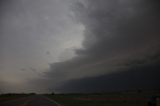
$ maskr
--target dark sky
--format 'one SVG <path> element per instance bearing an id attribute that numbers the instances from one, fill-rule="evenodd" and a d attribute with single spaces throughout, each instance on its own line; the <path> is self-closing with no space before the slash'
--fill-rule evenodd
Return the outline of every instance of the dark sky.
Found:
<path id="1" fill-rule="evenodd" d="M 28 92 L 32 91 L 39 92 L 50 92 L 54 91 L 59 92 L 89 92 L 114 91 L 121 90 L 144 89 L 159 89 L 160 87 L 159 81 L 160 69 L 160 41 L 160 2 L 157 0 L 45 0 L 47 1 L 39 0 L 16 0 L 13 2 L 1 2 L 0 33 L 2 41 L 0 47 L 2 52 L 0 52 L 1 63 L 0 82 L 2 92 Z"/>

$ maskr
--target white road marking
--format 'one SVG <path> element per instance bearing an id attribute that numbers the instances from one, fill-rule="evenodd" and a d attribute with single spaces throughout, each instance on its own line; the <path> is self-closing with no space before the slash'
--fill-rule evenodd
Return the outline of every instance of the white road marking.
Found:
<path id="1" fill-rule="evenodd" d="M 42 96 L 51 102 L 55 103 L 57 106 L 63 106 L 52 99 L 49 98 L 45 96 Z"/>

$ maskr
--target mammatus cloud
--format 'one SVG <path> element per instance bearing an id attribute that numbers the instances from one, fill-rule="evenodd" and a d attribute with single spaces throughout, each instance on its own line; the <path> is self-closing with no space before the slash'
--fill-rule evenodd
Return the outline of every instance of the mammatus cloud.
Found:
<path id="1" fill-rule="evenodd" d="M 75 50 L 77 56 L 69 60 L 63 62 L 55 63 L 51 64 L 49 71 L 44 75 L 50 80 L 48 88 L 53 89 L 58 88 L 56 89 L 63 92 L 80 91 L 88 91 L 92 88 L 92 91 L 101 90 L 102 86 L 93 87 L 100 84 L 106 86 L 103 91 L 111 89 L 112 91 L 113 87 L 123 86 L 119 89 L 125 88 L 125 89 L 142 87 L 142 88 L 151 86 L 151 83 L 160 79 L 152 80 L 153 75 L 159 74 L 158 69 L 159 62 L 160 30 L 159 32 L 160 25 L 159 14 L 158 1 L 146 0 L 107 0 L 87 0 L 83 1 L 81 0 L 73 5 L 73 10 L 76 17 L 77 21 L 83 24 L 85 28 L 84 32 L 85 38 L 83 42 L 83 49 L 79 49 Z M 132 82 L 135 84 L 132 86 L 126 85 L 130 83 Z M 119 84 L 115 80 L 119 80 L 123 82 Z M 138 80 L 141 80 L 141 84 L 137 83 Z M 156 82 L 153 88 L 158 86 Z M 134 76 L 130 77 L 133 72 Z M 129 80 L 126 82 L 122 81 Z"/>

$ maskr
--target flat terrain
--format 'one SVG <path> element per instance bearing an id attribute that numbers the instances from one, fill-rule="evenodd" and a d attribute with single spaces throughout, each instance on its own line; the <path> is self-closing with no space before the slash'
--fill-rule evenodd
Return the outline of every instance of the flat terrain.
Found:
<path id="1" fill-rule="evenodd" d="M 0 97 L 0 103 L 3 102 L 10 100 L 11 100 L 24 97 L 31 96 L 33 94 L 1 94 Z"/>
<path id="2" fill-rule="evenodd" d="M 44 96 L 40 95 L 33 95 L 35 96 L 31 96 L 19 98 L 11 100 L 10 100 L 0 103 L 0 106 L 57 106 L 59 105 L 52 100 Z"/>
<path id="3" fill-rule="evenodd" d="M 115 92 L 105 93 L 87 94 L 59 94 L 53 95 L 55 94 L 37 95 L 32 94 L 22 95 L 1 95 L 0 98 L 0 106 L 149 106 L 148 103 L 156 103 L 156 101 L 158 105 L 156 106 L 160 106 L 160 91 L 153 91 L 147 92 L 143 91 L 131 91 L 127 92 Z M 151 101 L 153 102 L 150 102 Z"/>
<path id="4" fill-rule="evenodd" d="M 60 103 L 64 106 L 148 106 L 148 102 L 150 101 L 152 97 L 159 96 L 160 96 L 160 93 L 158 92 L 146 92 L 142 93 L 138 92 L 122 92 L 120 93 L 115 93 L 97 94 L 66 94 L 52 95 L 48 95 L 50 98 L 55 100 Z"/>

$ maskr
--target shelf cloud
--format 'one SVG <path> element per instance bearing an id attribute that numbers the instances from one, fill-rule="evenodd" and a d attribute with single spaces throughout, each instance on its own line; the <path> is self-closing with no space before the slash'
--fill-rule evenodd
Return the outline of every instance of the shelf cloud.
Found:
<path id="1" fill-rule="evenodd" d="M 72 21 L 74 21 L 71 26 L 74 25 L 78 25 L 77 27 L 82 32 L 79 38 L 85 37 L 81 41 L 81 45 L 76 47 L 70 46 L 64 49 L 63 50 L 60 61 L 50 62 L 48 67 L 39 78 L 32 78 L 28 80 L 28 84 L 33 88 L 39 86 L 44 89 L 48 92 L 52 92 L 52 91 L 65 93 L 74 92 L 99 92 L 136 89 L 156 89 L 160 88 L 158 75 L 160 75 L 159 71 L 160 59 L 160 28 L 160 18 L 159 9 L 160 2 L 157 0 L 75 0 L 77 1 L 70 0 L 66 1 L 72 5 L 69 5 L 69 11 L 72 15 Z M 49 50 L 45 51 L 45 55 L 52 56 L 52 51 Z M 74 38 L 70 44 L 71 45 L 75 45 Z M 31 70 L 37 72 L 37 68 L 31 68 Z M 55 32 L 54 38 L 58 39 Z M 79 33 L 74 32 L 75 36 Z M 67 39 L 63 38 L 64 43 Z M 57 47 L 53 45 L 53 47 L 58 48 L 58 45 Z M 49 30 L 46 28 L 47 32 Z M 66 29 L 67 27 L 63 28 Z"/>

